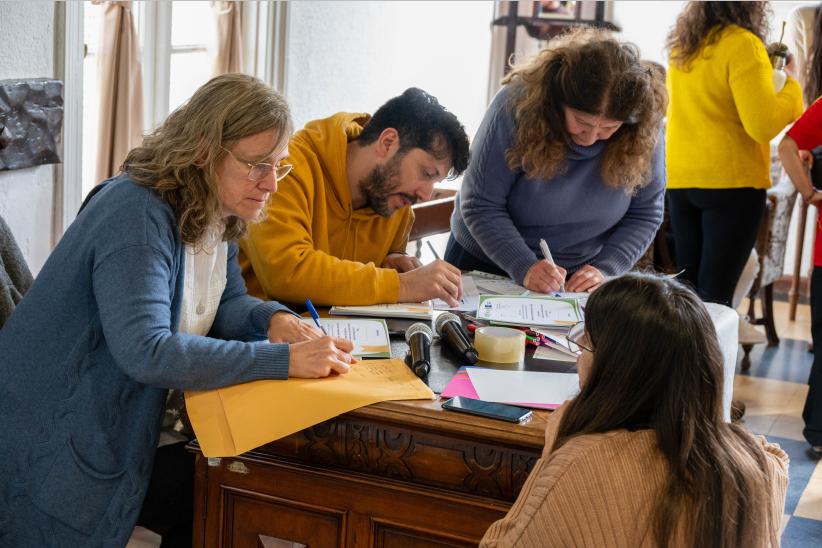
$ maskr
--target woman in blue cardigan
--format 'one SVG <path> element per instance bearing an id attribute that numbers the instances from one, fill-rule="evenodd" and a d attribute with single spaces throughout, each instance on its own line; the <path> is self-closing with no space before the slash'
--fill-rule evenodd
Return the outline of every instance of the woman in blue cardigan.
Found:
<path id="1" fill-rule="evenodd" d="M 663 78 L 659 71 L 640 59 L 636 46 L 619 42 L 605 32 L 585 28 L 554 39 L 531 61 L 513 68 L 486 113 L 472 145 L 471 158 L 451 220 L 452 233 L 444 259 L 459 268 L 507 275 L 530 290 L 545 292 L 558 290 L 564 281 L 567 291 L 590 291 L 611 276 L 620 275 L 632 267 L 651 242 L 662 219 L 665 183 L 664 148 L 659 127 L 668 101 Z M 547 240 L 555 265 L 544 259 L 539 244 L 540 239 Z"/>
<path id="2" fill-rule="evenodd" d="M 206 390 L 254 380 L 317 377 L 349 371 L 351 342 L 322 336 L 282 305 L 247 296 L 237 261 L 237 239 L 260 213 L 266 200 L 291 167 L 283 164 L 292 123 L 286 102 L 277 92 L 255 78 L 234 73 L 212 79 L 129 154 L 120 174 L 99 186 L 61 240 L 27 294 L 0 333 L 0 546 L 125 546 L 145 498 L 164 415 L 169 389 Z"/>

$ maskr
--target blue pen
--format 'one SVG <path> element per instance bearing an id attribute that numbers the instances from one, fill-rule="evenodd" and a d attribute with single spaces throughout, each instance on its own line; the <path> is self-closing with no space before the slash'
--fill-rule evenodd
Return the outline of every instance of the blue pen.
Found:
<path id="1" fill-rule="evenodd" d="M 321 325 L 319 316 L 310 299 L 306 299 L 305 304 L 317 327 L 326 335 L 328 334 L 323 326 Z"/>

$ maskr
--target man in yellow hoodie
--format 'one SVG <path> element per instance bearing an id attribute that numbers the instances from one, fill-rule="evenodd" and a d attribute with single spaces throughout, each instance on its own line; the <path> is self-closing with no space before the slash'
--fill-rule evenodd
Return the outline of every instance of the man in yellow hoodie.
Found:
<path id="1" fill-rule="evenodd" d="M 430 198 L 435 183 L 463 172 L 468 164 L 468 139 L 462 124 L 432 96 L 418 88 L 411 88 L 386 103 L 371 116 L 360 113 L 338 113 L 328 118 L 312 121 L 294 135 L 288 146 L 293 169 L 267 203 L 261 222 L 250 225 L 248 236 L 240 243 L 242 270 L 251 295 L 298 304 L 309 298 L 317 305 L 360 305 L 400 302 L 418 302 L 437 297 L 454 304 L 462 295 L 460 271 L 441 259 L 424 266 L 404 253 L 413 219 L 412 204 Z"/>

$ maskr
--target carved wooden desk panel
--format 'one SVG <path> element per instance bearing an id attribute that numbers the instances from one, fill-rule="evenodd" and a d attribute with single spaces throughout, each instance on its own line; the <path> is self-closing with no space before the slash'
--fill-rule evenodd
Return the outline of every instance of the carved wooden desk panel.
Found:
<path id="1" fill-rule="evenodd" d="M 439 402 L 386 402 L 356 410 L 238 457 L 210 461 L 197 453 L 194 546 L 278 547 L 400 547 L 469 546 L 476 545 L 491 522 L 505 515 L 542 450 L 546 412 L 537 412 L 530 424 L 518 425 L 443 411 Z"/>

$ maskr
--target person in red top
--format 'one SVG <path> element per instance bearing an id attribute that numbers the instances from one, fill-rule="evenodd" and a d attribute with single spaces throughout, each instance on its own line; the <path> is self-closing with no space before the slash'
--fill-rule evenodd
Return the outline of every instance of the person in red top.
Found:
<path id="1" fill-rule="evenodd" d="M 811 446 L 812 457 L 822 458 L 822 223 L 821 218 L 817 225 L 813 257 L 814 265 L 811 282 L 811 327 L 814 350 L 814 359 L 808 383 L 809 390 L 803 411 L 805 426 L 803 434 Z M 805 202 L 810 205 L 822 204 L 822 191 L 815 189 L 810 179 L 809 170 L 813 160 L 810 150 L 822 145 L 822 100 L 816 100 L 794 124 L 781 141 L 779 147 L 779 155 L 786 172 Z"/>

